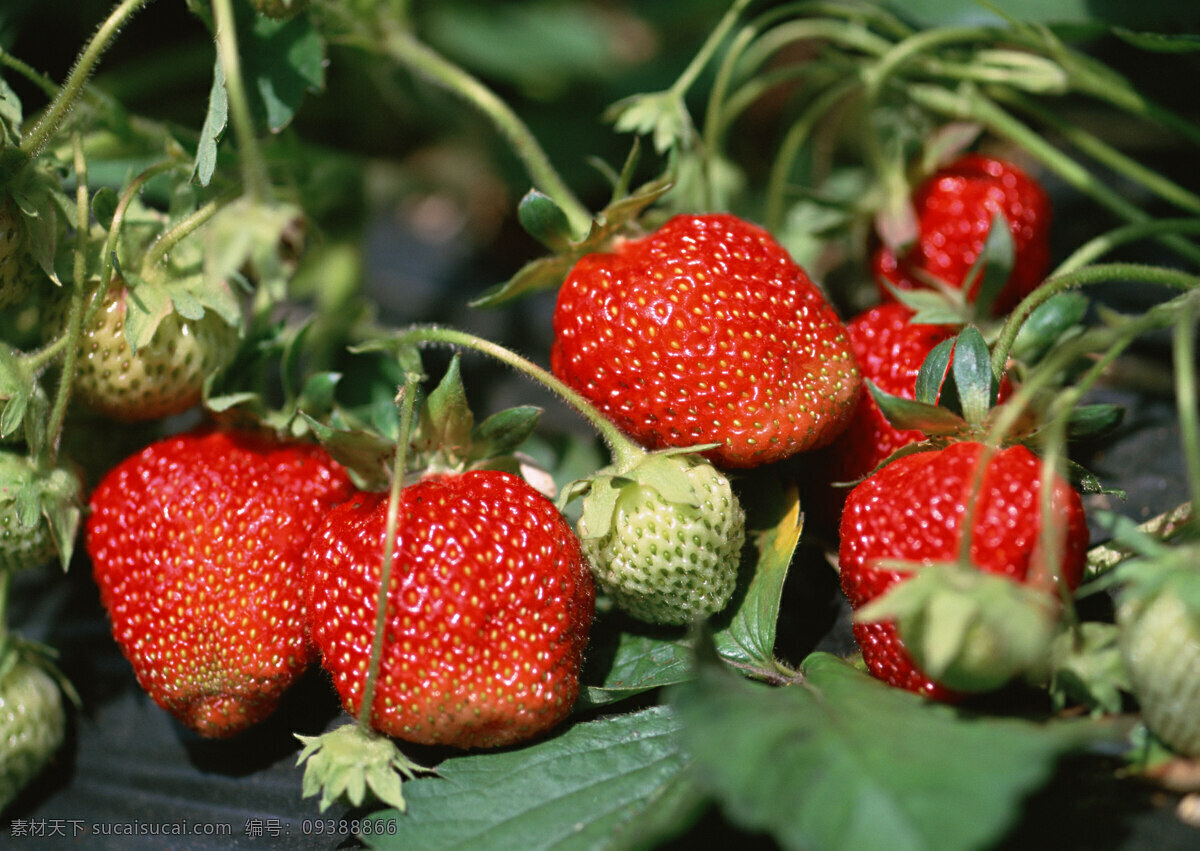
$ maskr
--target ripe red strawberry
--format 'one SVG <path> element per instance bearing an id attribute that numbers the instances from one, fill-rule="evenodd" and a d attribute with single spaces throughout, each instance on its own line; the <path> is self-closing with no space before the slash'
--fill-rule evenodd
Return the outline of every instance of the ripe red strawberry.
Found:
<path id="1" fill-rule="evenodd" d="M 977 493 L 973 490 L 984 445 L 974 442 L 959 442 L 940 449 L 899 457 L 856 487 L 848 497 L 841 520 L 839 557 L 842 588 L 856 611 L 911 575 L 876 564 L 890 560 L 922 564 L 953 562 L 958 556 L 968 506 L 973 513 L 968 561 L 976 570 L 1043 589 L 1047 595 L 1056 596 L 1058 582 L 1074 590 L 1081 581 L 1088 534 L 1080 496 L 1063 479 L 1056 480 L 1052 504 L 1053 519 L 1063 538 L 1062 561 L 1050 568 L 1041 558 L 1041 461 L 1022 445 L 995 450 L 988 461 Z M 949 698 L 953 693 L 920 671 L 900 642 L 892 622 L 856 623 L 854 630 L 869 669 L 876 676 L 892 684 L 937 698 Z"/>
<path id="2" fill-rule="evenodd" d="M 117 643 L 132 664 L 139 681 L 153 699 L 201 735 L 228 737 L 266 717 L 315 655 L 308 638 L 301 588 L 303 550 L 318 519 L 355 492 L 344 470 L 316 445 L 284 443 L 246 433 L 208 430 L 160 440 L 111 469 L 92 494 L 85 543 Z"/>
<path id="3" fill-rule="evenodd" d="M 912 198 L 918 222 L 918 234 L 914 243 L 901 255 L 882 244 L 872 254 L 873 273 L 885 298 L 892 298 L 883 284 L 884 280 L 903 290 L 929 286 L 923 279 L 933 277 L 961 290 L 968 272 L 984 248 L 993 217 L 998 211 L 1006 217 L 1013 240 L 1014 255 L 1012 273 L 991 307 L 992 315 L 1004 315 L 1045 278 L 1050 259 L 1049 238 L 1051 211 L 1049 196 L 1037 181 L 1011 163 L 977 154 L 967 154 L 935 172 L 918 186 Z M 975 301 L 982 276 L 967 295 L 968 301 Z"/>
<path id="4" fill-rule="evenodd" d="M 473 471 L 430 477 L 402 491 L 396 552 L 388 607 L 386 633 L 372 707 L 371 726 L 385 734 L 413 742 L 469 748 L 502 746 L 536 736 L 565 719 L 578 694 L 578 675 L 594 612 L 594 584 L 576 536 L 551 502 L 517 476 L 497 471 Z M 316 529 L 306 556 L 305 589 L 313 639 L 348 713 L 359 715 L 374 632 L 388 508 L 385 494 L 365 493 L 333 510 Z"/>
<path id="5" fill-rule="evenodd" d="M 916 399 L 915 386 L 922 364 L 937 345 L 955 336 L 959 330 L 955 325 L 942 324 L 936 325 L 911 323 L 914 311 L 898 303 L 892 302 L 873 307 L 852 318 L 846 325 L 850 343 L 864 380 L 869 380 L 887 394 L 910 400 Z M 897 428 L 891 424 L 870 393 L 862 393 L 846 429 L 815 461 L 814 478 L 827 483 L 850 483 L 863 478 L 902 447 L 926 438 L 921 430 Z M 835 523 L 848 490 L 843 487 L 821 489 L 811 509 L 828 516 Z M 1010 394 L 1011 384 L 1001 381 L 998 400 L 1003 401 Z"/>
<path id="6" fill-rule="evenodd" d="M 126 335 L 126 312 L 130 291 L 118 280 L 106 291 L 102 307 L 82 333 L 73 390 L 89 409 L 119 421 L 138 421 L 159 419 L 188 410 L 200 401 L 206 378 L 230 364 L 238 344 L 238 330 L 211 310 L 195 321 L 173 311 L 161 321 L 149 343 L 132 353 Z M 59 335 L 66 326 L 68 299 L 58 299 L 47 316 L 46 327 L 51 336 Z"/>
<path id="7" fill-rule="evenodd" d="M 587 254 L 577 262 L 560 289 L 555 314 L 551 366 L 556 375 L 598 406 L 618 426 L 648 448 L 722 444 L 706 455 L 717 464 L 733 467 L 757 466 L 829 443 L 844 426 L 861 383 L 842 324 L 815 284 L 766 231 L 729 214 L 678 215 L 649 237 L 619 242 L 612 253 Z"/>

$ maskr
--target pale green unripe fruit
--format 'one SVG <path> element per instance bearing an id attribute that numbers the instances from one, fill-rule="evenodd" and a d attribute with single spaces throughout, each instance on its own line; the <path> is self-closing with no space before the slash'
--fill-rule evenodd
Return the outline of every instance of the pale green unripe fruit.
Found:
<path id="1" fill-rule="evenodd" d="M 742 546 L 745 538 L 745 516 L 727 477 L 697 456 L 681 454 L 651 455 L 635 469 L 619 476 L 602 473 L 593 482 L 577 529 L 598 585 L 627 614 L 649 623 L 683 625 L 724 610 L 735 590 Z"/>
<path id="2" fill-rule="evenodd" d="M 1119 645 L 1134 694 L 1138 700 L 1146 726 L 1163 742 L 1181 755 L 1200 758 L 1200 610 L 1191 607 L 1169 585 L 1148 598 L 1125 601 L 1118 609 Z"/>
<path id="3" fill-rule="evenodd" d="M 45 767 L 64 741 L 66 721 L 61 692 L 56 682 L 45 670 L 19 658 L 0 676 L 0 810 L 4 809 Z"/>

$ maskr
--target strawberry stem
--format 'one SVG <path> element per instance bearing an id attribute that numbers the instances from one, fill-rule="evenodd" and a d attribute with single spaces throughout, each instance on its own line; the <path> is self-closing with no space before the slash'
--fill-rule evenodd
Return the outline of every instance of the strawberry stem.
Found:
<path id="1" fill-rule="evenodd" d="M 414 373 L 408 373 L 396 399 L 400 414 L 399 432 L 394 459 L 393 473 L 389 494 L 385 539 L 380 574 L 380 585 L 376 600 L 376 612 L 371 651 L 367 670 L 362 703 L 356 719 L 361 727 L 369 728 L 385 637 L 388 603 L 395 552 L 398 544 L 400 507 L 410 434 L 412 429 L 415 395 L 422 376 Z"/>
<path id="2" fill-rule="evenodd" d="M 140 269 L 142 277 L 148 278 L 156 266 L 165 259 L 172 248 L 212 218 L 214 214 L 232 199 L 233 194 L 229 193 L 221 197 L 213 199 L 162 233 L 146 251 L 143 257 Z"/>
<path id="3" fill-rule="evenodd" d="M 151 0 L 125 0 L 112 11 L 80 54 L 67 79 L 46 111 L 21 142 L 20 150 L 32 159 L 37 157 L 60 127 L 84 89 L 87 80 L 104 51 L 131 16 Z"/>
<path id="4" fill-rule="evenodd" d="M 212 4 L 217 53 L 228 99 L 230 118 L 237 139 L 242 169 L 242 179 L 249 197 L 257 201 L 265 200 L 269 194 L 269 184 L 266 167 L 254 129 L 254 123 L 246 93 L 241 68 L 232 0 L 213 0 Z"/>
<path id="5" fill-rule="evenodd" d="M 515 113 L 510 106 L 477 79 L 424 44 L 411 31 L 386 18 L 381 21 L 385 31 L 383 48 L 388 56 L 462 98 L 483 113 L 505 139 L 524 166 L 536 187 L 552 199 L 566 215 L 575 235 L 581 239 L 591 228 L 592 216 L 559 175 L 534 135 Z"/>
<path id="6" fill-rule="evenodd" d="M 1182 444 L 1192 504 L 1200 504 L 1200 413 L 1198 415 L 1195 360 L 1195 327 L 1197 319 L 1197 306 L 1195 300 L 1189 300 L 1183 307 L 1174 328 L 1173 353 L 1176 378 L 1176 396 Z"/>
<path id="7" fill-rule="evenodd" d="M 513 368 L 534 380 L 557 395 L 573 408 L 595 428 L 610 450 L 615 464 L 621 469 L 631 467 L 647 453 L 627 437 L 588 400 L 548 371 L 519 355 L 497 344 L 462 331 L 434 326 L 414 326 L 397 333 L 395 340 L 401 345 L 442 344 L 469 348 L 489 356 Z"/>
<path id="8" fill-rule="evenodd" d="M 995 374 L 1001 374 L 1006 366 L 1010 352 L 1022 325 L 1037 307 L 1056 295 L 1074 288 L 1116 280 L 1131 280 L 1183 290 L 1193 290 L 1200 287 L 1200 276 L 1165 267 L 1126 263 L 1113 263 L 1088 266 L 1064 273 L 1056 272 L 1018 304 L 1006 319 L 994 345 L 992 355 L 992 369 Z"/>
<path id="9" fill-rule="evenodd" d="M 81 227 L 76 232 L 73 273 L 76 284 L 71 293 L 66 332 L 62 338 L 65 342 L 65 350 L 54 402 L 47 427 L 49 460 L 52 466 L 56 461 L 59 443 L 69 401 L 78 357 L 78 341 L 82 327 L 86 287 L 81 284 L 86 277 L 87 243 L 87 228 Z M 86 159 L 84 155 L 82 140 L 76 131 L 72 136 L 77 187 L 76 192 L 77 215 L 80 222 L 86 221 L 89 214 L 89 196 Z"/>

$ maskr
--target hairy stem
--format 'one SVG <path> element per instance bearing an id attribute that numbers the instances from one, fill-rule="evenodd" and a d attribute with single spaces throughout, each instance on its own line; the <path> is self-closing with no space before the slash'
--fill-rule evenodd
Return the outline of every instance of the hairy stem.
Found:
<path id="1" fill-rule="evenodd" d="M 232 0 L 213 0 L 212 5 L 217 53 L 228 98 L 230 118 L 237 141 L 240 158 L 243 183 L 248 196 L 255 201 L 265 200 L 270 192 L 266 165 L 259 146 L 243 78 L 233 10 Z"/>
<path id="2" fill-rule="evenodd" d="M 608 447 L 616 464 L 621 467 L 632 463 L 645 454 L 644 450 L 628 438 L 589 401 L 551 373 L 521 356 L 495 343 L 461 331 L 434 326 L 415 326 L 399 332 L 394 340 L 402 345 L 416 345 L 437 344 L 466 347 L 487 355 L 513 368 L 536 381 L 560 397 L 594 427 Z"/>
<path id="3" fill-rule="evenodd" d="M 554 200 L 566 215 L 574 233 L 581 238 L 590 229 L 592 216 L 560 177 L 536 138 L 530 130 L 504 101 L 477 79 L 424 44 L 410 31 L 387 22 L 384 48 L 389 56 L 423 77 L 454 93 L 481 111 L 507 141 L 526 169 L 535 187 Z"/>
<path id="4" fill-rule="evenodd" d="M 83 49 L 63 86 L 59 89 L 50 106 L 21 142 L 20 150 L 31 158 L 38 156 L 61 126 L 83 90 L 100 57 L 115 37 L 120 28 L 143 6 L 151 0 L 124 0 L 117 5 Z"/>
<path id="5" fill-rule="evenodd" d="M 385 537 L 380 573 L 380 585 L 376 600 L 376 612 L 372 644 L 366 676 L 363 698 L 356 720 L 364 729 L 369 727 L 385 638 L 390 584 L 399 537 L 400 506 L 410 433 L 412 429 L 416 391 L 422 376 L 409 372 L 396 399 L 400 413 L 399 432 L 393 464 L 393 474 L 389 493 Z"/>

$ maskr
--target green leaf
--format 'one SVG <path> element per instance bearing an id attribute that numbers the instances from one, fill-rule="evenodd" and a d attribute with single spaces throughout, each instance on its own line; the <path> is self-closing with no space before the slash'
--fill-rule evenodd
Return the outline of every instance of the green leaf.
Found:
<path id="1" fill-rule="evenodd" d="M 202 186 L 208 187 L 215 172 L 218 160 L 218 143 L 228 123 L 229 112 L 228 97 L 225 87 L 223 72 L 219 60 L 214 65 L 213 81 L 210 91 L 207 113 L 200 132 L 193 169 L 193 178 Z"/>
<path id="2" fill-rule="evenodd" d="M 672 638 L 612 628 L 627 623 L 625 618 L 603 618 L 598 620 L 589 643 L 589 655 L 583 675 L 585 683 L 575 710 L 583 711 L 618 701 L 659 687 L 681 683 L 691 676 L 692 651 L 690 643 L 681 636 Z"/>
<path id="3" fill-rule="evenodd" d="M 1200 36 L 1188 33 L 1174 33 L 1170 34 L 1139 32 L 1124 28 L 1117 27 L 1112 30 L 1114 34 L 1123 40 L 1143 50 L 1160 53 L 1187 53 L 1200 51 Z"/>
<path id="4" fill-rule="evenodd" d="M 566 248 L 572 235 L 570 223 L 566 215 L 554 200 L 533 188 L 522 199 L 518 207 L 518 218 L 523 228 L 538 241 L 555 251 Z"/>
<path id="5" fill-rule="evenodd" d="M 798 491 L 793 484 L 773 479 L 758 484 L 752 493 L 746 492 L 744 504 L 747 514 L 748 539 L 752 542 L 756 557 L 749 585 L 744 595 L 738 595 L 728 610 L 732 616 L 727 626 L 718 628 L 713 637 L 719 652 L 726 659 L 764 669 L 773 668 L 777 624 L 783 585 L 803 526 Z M 746 574 L 746 565 L 743 557 L 742 573 Z"/>
<path id="6" fill-rule="evenodd" d="M 298 15 L 283 22 L 255 14 L 250 3 L 239 3 L 234 5 L 238 31 L 242 38 L 240 54 L 248 90 L 258 96 L 251 103 L 273 133 L 278 133 L 290 123 L 306 94 L 319 91 L 324 87 L 325 44 L 309 15 Z"/>
<path id="7" fill-rule="evenodd" d="M 679 749 L 677 716 L 665 707 L 654 707 L 640 712 L 579 724 L 549 739 L 515 750 L 450 758 L 438 765 L 436 778 L 420 778 L 405 783 L 406 813 L 386 812 L 375 816 L 375 821 L 394 820 L 395 824 L 377 824 L 360 836 L 371 848 L 433 851 L 478 847 L 534 849 L 589 849 L 611 846 L 613 835 L 637 824 L 652 824 L 660 802 L 670 802 L 670 810 L 677 815 L 696 794 L 679 786 L 690 781 L 687 756 Z"/>
<path id="8" fill-rule="evenodd" d="M 886 848 L 892 851 L 976 849 L 991 846 L 1019 819 L 1023 799 L 1053 776 L 1058 757 L 1103 737 L 1117 738 L 1112 729 L 1092 722 L 1037 723 L 973 717 L 879 682 L 831 655 L 817 652 L 804 661 L 804 683 L 775 688 L 741 679 L 711 659 L 702 660 L 696 680 L 670 690 L 671 702 L 683 722 L 681 741 L 695 760 L 698 778 L 718 801 L 729 820 L 747 829 L 767 832 L 785 848 Z"/>
<path id="9" fill-rule="evenodd" d="M 1109 434 L 1123 422 L 1126 411 L 1125 407 L 1113 404 L 1094 404 L 1079 406 L 1072 409 L 1068 417 L 1067 433 L 1068 439 L 1076 439 L 1084 437 L 1095 437 Z"/>

